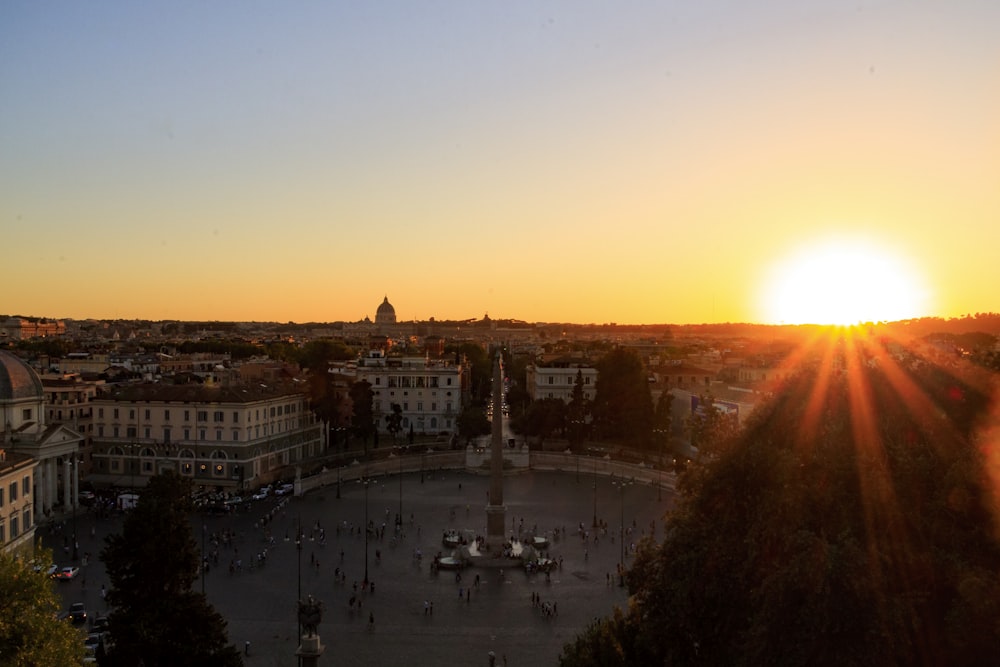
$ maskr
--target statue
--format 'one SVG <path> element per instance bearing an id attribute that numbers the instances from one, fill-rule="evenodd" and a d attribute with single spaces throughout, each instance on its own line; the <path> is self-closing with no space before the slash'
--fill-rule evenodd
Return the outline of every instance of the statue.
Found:
<path id="1" fill-rule="evenodd" d="M 306 635 L 311 636 L 316 636 L 317 627 L 321 620 L 323 608 L 322 602 L 314 599 L 312 595 L 308 595 L 306 601 L 298 600 L 298 619 Z"/>

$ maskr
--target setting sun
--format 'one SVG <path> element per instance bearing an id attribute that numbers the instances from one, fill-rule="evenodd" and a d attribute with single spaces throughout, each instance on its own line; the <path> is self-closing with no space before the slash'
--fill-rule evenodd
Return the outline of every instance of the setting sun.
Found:
<path id="1" fill-rule="evenodd" d="M 846 325 L 872 321 L 892 321 L 926 315 L 926 290 L 910 268 L 890 251 L 863 241 L 838 240 L 819 242 L 798 249 L 774 266 L 762 295 L 764 317 L 768 322 L 790 324 L 833 324 Z"/>

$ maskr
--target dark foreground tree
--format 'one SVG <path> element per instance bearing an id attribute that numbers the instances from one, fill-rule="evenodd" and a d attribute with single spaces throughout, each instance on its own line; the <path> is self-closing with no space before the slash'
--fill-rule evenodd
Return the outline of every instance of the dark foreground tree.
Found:
<path id="1" fill-rule="evenodd" d="M 644 542 L 628 575 L 629 608 L 617 618 L 593 625 L 563 651 L 562 667 L 589 665 L 994 665 L 1000 650 L 1000 564 L 994 496 L 986 456 L 998 448 L 980 422 L 989 415 L 986 391 L 976 382 L 921 362 L 903 368 L 888 357 L 848 345 L 845 351 L 797 374 L 774 399 L 759 407 L 741 433 L 717 447 L 707 463 L 693 467 L 683 478 L 684 492 L 669 520 L 663 544 Z"/>
<path id="2" fill-rule="evenodd" d="M 615 348 L 606 354 L 596 365 L 598 372 L 592 409 L 594 424 L 598 437 L 623 442 L 639 448 L 648 447 L 653 421 L 653 408 L 647 373 L 639 356 L 633 349 Z"/>
<path id="3" fill-rule="evenodd" d="M 137 505 L 124 520 L 121 533 L 110 535 L 101 554 L 111 583 L 107 598 L 110 607 L 109 626 L 111 641 L 102 665 L 158 667 L 233 667 L 242 665 L 242 658 L 236 648 L 228 643 L 225 621 L 192 586 L 198 574 L 200 560 L 190 524 L 191 488 L 190 480 L 168 473 L 151 478 Z"/>
<path id="4" fill-rule="evenodd" d="M 30 564 L 5 552 L 0 552 L 0 658 L 0 664 L 13 667 L 29 667 L 45 665 L 80 665 L 84 657 L 83 647 L 78 629 L 67 620 L 61 619 L 59 601 L 53 589 L 53 583 L 44 569 L 36 572 Z M 35 563 L 51 563 L 51 552 L 38 547 L 35 552 Z"/>

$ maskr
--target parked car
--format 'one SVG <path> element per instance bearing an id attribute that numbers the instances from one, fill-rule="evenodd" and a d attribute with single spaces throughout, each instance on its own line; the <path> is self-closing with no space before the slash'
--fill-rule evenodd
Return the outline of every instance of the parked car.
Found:
<path id="1" fill-rule="evenodd" d="M 59 569 L 57 565 L 53 563 L 46 566 L 39 562 L 34 562 L 32 566 L 33 571 L 40 573 L 44 571 L 47 577 L 53 577 Z"/>
<path id="2" fill-rule="evenodd" d="M 101 643 L 102 639 L 102 634 L 98 632 L 89 632 L 84 641 L 84 645 L 88 652 L 88 653 L 95 652 Z"/>
<path id="3" fill-rule="evenodd" d="M 252 500 L 263 500 L 267 498 L 269 494 L 269 490 L 265 487 L 266 488 L 262 488 L 252 495 Z"/>
<path id="4" fill-rule="evenodd" d="M 66 566 L 59 569 L 55 574 L 55 578 L 61 581 L 67 581 L 75 578 L 79 573 L 79 567 L 75 566 Z"/>
<path id="5" fill-rule="evenodd" d="M 291 495 L 294 491 L 294 485 L 289 483 L 285 483 L 280 485 L 277 489 L 275 493 L 279 496 Z"/>
<path id="6" fill-rule="evenodd" d="M 92 623 L 91 628 L 92 633 L 102 633 L 108 631 L 108 620 L 107 616 L 101 615 L 95 618 Z"/>
<path id="7" fill-rule="evenodd" d="M 78 625 L 86 622 L 87 618 L 87 613 L 83 602 L 75 602 L 71 604 L 68 613 L 68 617 L 73 623 Z"/>

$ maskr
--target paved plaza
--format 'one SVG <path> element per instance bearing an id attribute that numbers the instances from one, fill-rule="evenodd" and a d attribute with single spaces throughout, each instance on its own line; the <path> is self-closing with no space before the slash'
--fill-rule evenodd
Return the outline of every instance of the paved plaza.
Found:
<path id="1" fill-rule="evenodd" d="M 212 566 L 203 583 L 210 603 L 228 620 L 229 640 L 242 650 L 250 642 L 246 665 L 296 665 L 298 597 L 313 595 L 325 608 L 318 630 L 326 649 L 319 665 L 488 665 L 488 652 L 496 653 L 496 665 L 556 666 L 561 649 L 594 619 L 627 602 L 615 575 L 623 547 L 618 537 L 622 516 L 633 534 L 626 537 L 626 547 L 648 533 L 655 522 L 656 538 L 662 538 L 662 517 L 672 495 L 642 482 L 619 487 L 610 478 L 571 472 L 525 472 L 505 475 L 506 522 L 512 532 L 534 530 L 550 539 L 549 556 L 562 563 L 552 574 L 526 574 L 522 569 L 471 567 L 459 572 L 431 570 L 434 554 L 450 555 L 441 540 L 443 531 L 452 528 L 485 535 L 488 476 L 450 470 L 375 477 L 367 487 L 356 481 L 342 483 L 338 499 L 335 484 L 297 498 L 255 501 L 249 511 L 221 517 L 196 517 L 193 529 L 199 544 L 204 521 L 207 552 L 212 553 L 211 536 L 232 535 L 231 543 L 218 546 L 218 566 Z M 80 550 L 94 555 L 77 580 L 57 584 L 66 604 L 83 599 L 91 611 L 102 609 L 100 587 L 109 583 L 97 557 L 105 534 L 119 529 L 121 518 L 98 520 L 88 513 L 77 516 Z M 374 590 L 361 591 L 366 569 L 365 514 L 385 536 L 368 540 L 367 571 Z M 69 562 L 59 533 L 44 537 L 60 565 Z M 267 548 L 266 566 L 250 568 L 250 562 Z M 401 509 L 403 534 L 394 537 L 394 522 Z M 299 524 L 305 536 L 300 552 L 294 544 Z M 531 603 L 534 597 L 554 612 L 550 615 Z M 594 530 L 595 499 L 597 517 L 608 529 Z M 229 565 L 241 560 L 242 570 L 231 573 Z M 335 579 L 337 568 L 345 574 L 343 584 Z M 581 538 L 580 524 L 590 535 Z"/>

